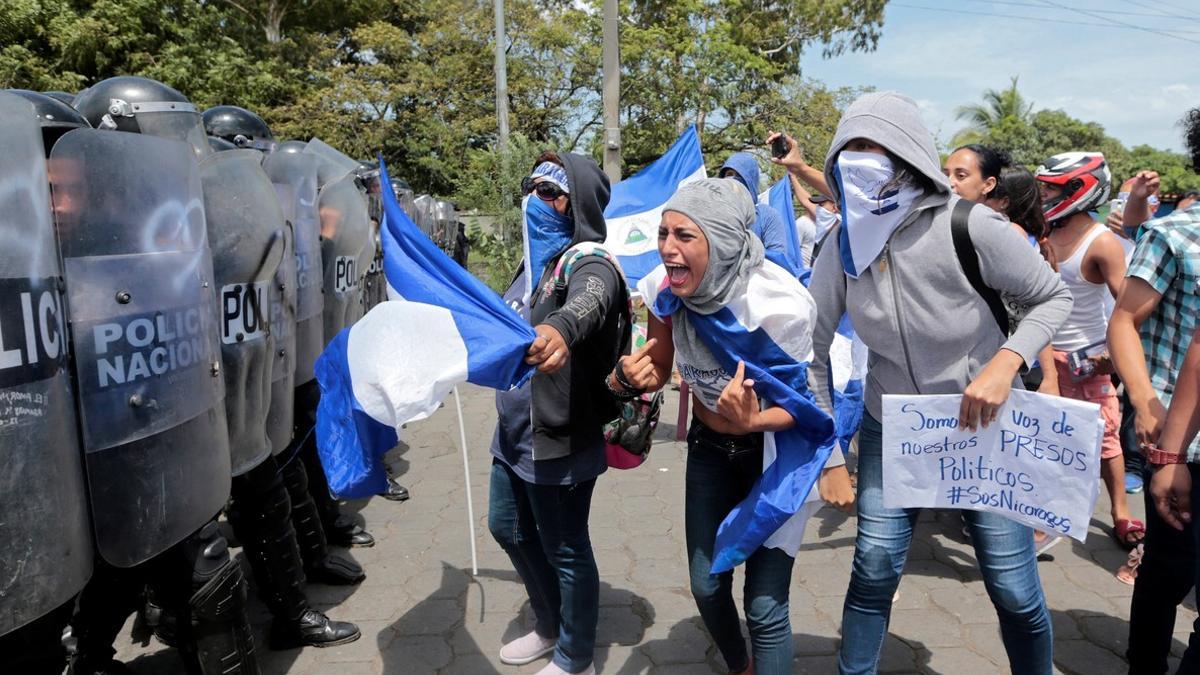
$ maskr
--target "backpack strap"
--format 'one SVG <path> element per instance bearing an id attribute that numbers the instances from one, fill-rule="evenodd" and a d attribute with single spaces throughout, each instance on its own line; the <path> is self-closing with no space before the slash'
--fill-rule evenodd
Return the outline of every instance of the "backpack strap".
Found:
<path id="1" fill-rule="evenodd" d="M 566 250 L 560 257 L 553 271 L 552 281 L 545 286 L 546 295 L 554 294 L 565 299 L 571 273 L 582 260 L 595 257 L 605 260 L 616 270 L 622 289 L 623 302 L 619 303 L 619 313 L 618 328 L 620 335 L 617 345 L 617 358 L 628 353 L 632 342 L 633 311 L 631 293 L 623 271 L 616 257 L 601 245 L 594 242 L 582 242 Z"/>
<path id="2" fill-rule="evenodd" d="M 996 290 L 986 285 L 981 274 L 978 255 L 973 243 L 969 229 L 969 213 L 976 204 L 972 201 L 960 198 L 953 208 L 951 216 L 951 230 L 956 256 L 969 282 L 978 295 L 980 295 L 987 305 L 1002 333 L 1006 336 L 1010 334 L 1010 328 L 1007 311 L 1000 295 Z"/>

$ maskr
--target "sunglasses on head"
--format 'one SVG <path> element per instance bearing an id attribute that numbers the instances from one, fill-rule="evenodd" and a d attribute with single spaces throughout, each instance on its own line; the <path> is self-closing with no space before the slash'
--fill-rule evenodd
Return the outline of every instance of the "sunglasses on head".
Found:
<path id="1" fill-rule="evenodd" d="M 544 181 L 535 183 L 533 178 L 529 177 L 525 177 L 522 181 L 522 197 L 534 193 L 538 198 L 544 201 L 553 201 L 560 197 L 568 194 L 557 185 L 548 181 Z"/>

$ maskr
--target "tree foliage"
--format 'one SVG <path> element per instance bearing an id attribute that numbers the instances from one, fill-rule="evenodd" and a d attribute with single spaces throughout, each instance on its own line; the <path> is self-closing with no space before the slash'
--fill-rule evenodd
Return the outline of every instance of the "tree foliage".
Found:
<path id="1" fill-rule="evenodd" d="M 976 142 L 1004 149 L 1012 156 L 1014 162 L 1032 169 L 1054 154 L 1071 151 L 1098 151 L 1104 154 L 1116 185 L 1141 170 L 1155 170 L 1162 176 L 1162 192 L 1177 193 L 1200 187 L 1200 176 L 1190 169 L 1188 158 L 1181 154 L 1140 145 L 1131 150 L 1106 133 L 1102 125 L 1077 119 L 1062 110 L 1034 110 L 1017 91 L 1017 79 L 1013 78 L 1009 89 L 999 92 L 989 89 L 984 95 L 985 103 L 959 107 L 960 117 L 968 120 L 972 125 L 959 133 L 952 142 L 955 146 Z"/>

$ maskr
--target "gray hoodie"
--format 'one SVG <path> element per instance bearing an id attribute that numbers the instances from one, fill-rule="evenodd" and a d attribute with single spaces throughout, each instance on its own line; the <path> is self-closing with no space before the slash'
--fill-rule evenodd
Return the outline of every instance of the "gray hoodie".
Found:
<path id="1" fill-rule="evenodd" d="M 979 258 L 983 282 L 1006 297 L 1031 307 L 1010 338 L 1001 332 L 982 297 L 972 288 L 955 255 L 950 228 L 952 206 L 958 201 L 941 171 L 937 151 L 913 100 L 892 91 L 863 95 L 847 109 L 840 122 L 825 164 L 826 180 L 840 202 L 834 177 L 837 155 L 851 139 L 862 137 L 881 145 L 929 179 L 935 189 L 927 191 L 893 233 L 879 258 L 855 280 L 843 273 L 840 236 L 829 236 L 816 259 L 810 289 L 819 310 L 809 382 L 819 406 L 833 413 L 828 362 L 830 346 L 843 312 L 848 312 L 856 331 L 870 350 L 865 399 L 869 414 L 881 421 L 883 394 L 960 394 L 1001 348 L 1010 349 L 1030 364 L 1071 312 L 1072 299 L 1067 287 L 1031 246 L 1001 215 L 980 204 L 970 210 L 968 226 Z"/>

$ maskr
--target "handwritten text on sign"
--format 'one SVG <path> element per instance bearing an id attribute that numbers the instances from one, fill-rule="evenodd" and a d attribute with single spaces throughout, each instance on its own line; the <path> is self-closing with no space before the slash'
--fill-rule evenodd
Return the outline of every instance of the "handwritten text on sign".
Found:
<path id="1" fill-rule="evenodd" d="M 1099 456 L 1103 427 L 1098 405 L 1024 391 L 1014 390 L 994 422 L 974 432 L 958 429 L 959 395 L 915 396 L 883 396 L 883 446 L 884 506 L 890 508 L 926 507 L 967 509 L 997 513 L 1044 531 L 1054 532 L 1084 541 L 1099 487 Z"/>

